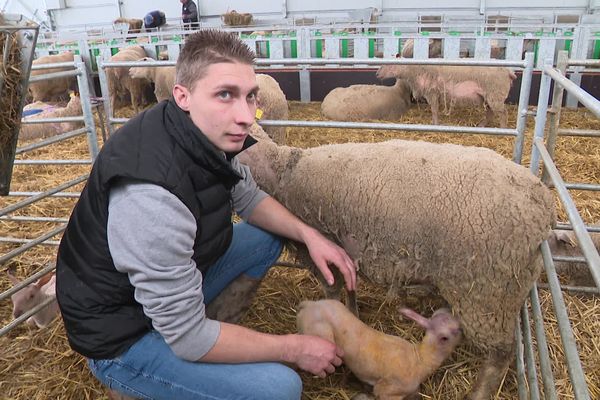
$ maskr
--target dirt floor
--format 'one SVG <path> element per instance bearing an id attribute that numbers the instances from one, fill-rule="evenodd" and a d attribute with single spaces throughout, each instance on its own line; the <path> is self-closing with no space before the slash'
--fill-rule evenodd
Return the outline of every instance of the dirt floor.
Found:
<path id="1" fill-rule="evenodd" d="M 90 374 L 83 359 L 69 348 L 61 321 L 56 319 L 48 328 L 38 330 L 22 324 L 0 339 L 0 399 L 106 399 L 105 392 Z M 262 285 L 255 303 L 243 323 L 260 331 L 280 334 L 294 332 L 296 308 L 300 300 L 320 298 L 321 294 L 317 281 L 305 271 L 291 268 L 274 267 Z M 382 141 L 393 138 L 446 142 L 491 148 L 510 159 L 515 139 L 495 136 L 342 129 L 288 128 L 288 144 L 292 146 L 311 147 L 329 143 Z M 419 341 L 423 333 L 414 324 L 402 318 L 396 310 L 401 305 L 408 305 L 428 315 L 442 303 L 438 298 L 388 297 L 386 290 L 362 281 L 358 293 L 362 319 L 376 329 L 401 336 L 412 341 Z M 563 293 L 592 398 L 600 400 L 600 319 L 598 315 L 599 297 Z M 453 399 L 463 397 L 474 381 L 481 354 L 467 342 L 461 344 L 450 359 L 420 387 L 424 399 Z M 556 153 L 556 164 L 566 182 L 600 183 L 600 150 L 597 139 L 559 137 Z M 15 166 L 11 191 L 43 191 L 88 172 L 90 166 Z M 544 290 L 540 290 L 545 326 L 559 398 L 573 398 L 550 294 Z M 364 388 L 345 368 L 339 368 L 337 372 L 323 380 L 302 373 L 305 388 L 304 399 L 349 399 Z M 55 258 L 56 246 L 45 245 L 36 247 L 14 258 L 2 266 L 2 270 L 12 266 L 22 278 L 30 275 Z M 25 154 L 18 159 L 82 159 L 88 157 L 86 138 L 78 138 Z M 13 214 L 67 218 L 76 200 L 68 198 L 53 198 L 38 202 Z M 56 223 L 0 221 L 0 236 L 33 239 L 55 227 Z M 600 220 L 600 194 L 596 192 L 573 191 L 572 195 L 585 222 L 592 225 Z M 561 128 L 600 129 L 600 123 L 584 110 L 563 112 Z M 475 126 L 483 116 L 483 111 L 459 110 L 442 117 L 442 124 Z M 291 119 L 320 120 L 320 103 L 290 102 Z M 518 397 L 514 364 L 506 375 L 496 399 L 514 399 Z M 414 106 L 398 123 L 430 124 L 430 114 L 425 105 Z M 11 319 L 11 302 L 5 299 L 0 305 L 0 324 L 4 327 Z M 530 159 L 533 118 L 528 123 L 523 163 L 527 165 Z M 0 243 L 0 256 L 13 251 L 19 245 Z M 516 106 L 509 106 L 509 126 L 515 126 Z M 10 286 L 5 274 L 0 274 L 0 293 Z M 16 202 L 16 198 L 0 198 L 0 209 Z M 566 221 L 565 214 L 557 201 L 559 221 Z M 117 116 L 131 116 L 131 109 L 121 109 Z M 68 191 L 82 190 L 80 184 Z"/>

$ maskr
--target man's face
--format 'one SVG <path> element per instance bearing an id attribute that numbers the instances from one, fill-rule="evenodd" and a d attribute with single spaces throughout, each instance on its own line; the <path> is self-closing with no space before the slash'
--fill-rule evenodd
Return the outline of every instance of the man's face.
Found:
<path id="1" fill-rule="evenodd" d="M 218 149 L 225 152 L 235 152 L 241 150 L 250 128 L 255 119 L 256 109 L 256 96 L 258 89 L 254 68 L 250 65 L 234 62 L 236 63 L 219 63 L 210 65 L 206 70 L 205 76 L 197 81 L 192 91 L 180 85 L 175 85 L 173 92 L 174 97 L 177 103 L 183 110 L 188 111 L 193 122 Z"/>

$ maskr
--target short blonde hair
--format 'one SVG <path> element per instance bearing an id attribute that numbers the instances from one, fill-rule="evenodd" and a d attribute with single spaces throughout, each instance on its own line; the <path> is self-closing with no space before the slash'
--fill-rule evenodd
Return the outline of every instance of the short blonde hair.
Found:
<path id="1" fill-rule="evenodd" d="M 176 83 L 192 90 L 196 81 L 202 78 L 205 74 L 207 68 L 213 64 L 226 62 L 230 63 L 237 62 L 250 65 L 254 64 L 255 56 L 254 52 L 243 42 L 239 38 L 235 33 L 227 32 L 214 29 L 206 29 L 194 33 L 188 36 L 180 53 L 176 65 Z"/>

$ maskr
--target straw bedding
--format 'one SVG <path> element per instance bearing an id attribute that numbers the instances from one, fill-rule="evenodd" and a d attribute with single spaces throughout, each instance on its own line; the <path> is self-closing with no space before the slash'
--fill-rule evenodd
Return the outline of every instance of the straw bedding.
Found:
<path id="1" fill-rule="evenodd" d="M 90 374 L 82 358 L 69 349 L 61 322 L 57 319 L 47 329 L 39 330 L 21 325 L 0 339 L 0 399 L 106 399 L 105 392 Z M 295 331 L 296 306 L 302 299 L 315 299 L 321 297 L 317 281 L 305 271 L 288 268 L 277 267 L 272 269 L 262 286 L 253 307 L 244 320 L 243 324 L 264 332 L 287 333 Z M 311 147 L 323 144 L 353 141 L 380 141 L 396 138 L 445 142 L 488 147 L 510 158 L 514 139 L 479 135 L 406 133 L 393 131 L 288 128 L 287 141 L 292 146 Z M 413 324 L 401 318 L 396 310 L 401 303 L 429 315 L 442 303 L 434 297 L 387 298 L 385 289 L 361 280 L 358 294 L 362 320 L 377 329 L 402 336 L 412 341 L 419 341 L 423 332 Z M 564 295 L 592 398 L 600 398 L 600 320 L 597 316 L 600 304 L 599 297 L 575 295 L 564 292 Z M 424 399 L 454 399 L 463 396 L 474 381 L 480 355 L 467 343 L 462 343 L 452 357 L 420 388 Z M 600 152 L 597 140 L 585 138 L 559 138 L 556 154 L 558 167 L 566 182 L 600 183 Z M 27 191 L 45 190 L 87 172 L 87 166 L 17 166 L 14 172 L 12 190 Z M 302 373 L 305 399 L 348 399 L 364 388 L 342 367 L 336 373 L 322 380 Z M 573 397 L 549 291 L 541 290 L 540 295 L 559 398 Z M 30 275 L 56 256 L 54 246 L 38 246 L 1 267 L 15 266 L 20 276 Z M 84 137 L 26 154 L 22 158 L 84 158 L 88 154 Z M 35 238 L 58 225 L 53 223 L 11 222 L 0 220 L 0 236 Z M 22 215 L 67 217 L 76 200 L 63 198 L 45 200 L 16 213 Z M 600 194 L 575 190 L 572 194 L 585 221 L 590 224 L 600 220 Z M 561 128 L 600 129 L 600 124 L 580 110 L 563 112 Z M 291 101 L 290 119 L 319 120 L 319 103 L 303 104 Z M 479 111 L 462 110 L 452 116 L 442 116 L 441 123 L 476 125 L 480 116 Z M 514 365 L 507 373 L 497 399 L 513 399 L 518 397 Z M 400 122 L 429 123 L 430 113 L 425 105 L 411 109 Z M 5 326 L 10 320 L 10 301 L 4 301 L 0 306 L 0 323 Z M 533 124 L 530 120 L 523 162 L 528 164 Z M 18 200 L 11 198 L 0 198 L 0 209 Z M 0 292 L 8 288 L 8 281 L 3 273 L 0 277 Z M 5 254 L 17 245 L 0 244 L 0 254 Z M 515 106 L 509 106 L 510 126 L 514 126 Z M 119 110 L 118 116 L 132 115 L 130 109 Z M 563 210 L 559 210 L 559 221 L 567 220 Z M 285 253 L 281 260 L 290 260 L 290 255 Z M 82 190 L 80 186 L 70 190 Z"/>

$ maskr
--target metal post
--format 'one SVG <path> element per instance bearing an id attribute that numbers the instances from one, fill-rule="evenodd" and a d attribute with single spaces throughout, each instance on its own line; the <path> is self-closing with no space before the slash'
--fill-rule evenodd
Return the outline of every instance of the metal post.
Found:
<path id="1" fill-rule="evenodd" d="M 301 102 L 306 103 L 311 101 L 310 75 L 310 72 L 306 66 L 304 66 L 299 70 L 299 74 L 300 92 Z"/>
<path id="2" fill-rule="evenodd" d="M 517 128 L 517 137 L 515 141 L 515 146 L 513 150 L 513 161 L 521 165 L 525 136 L 525 132 L 531 85 L 533 68 L 533 53 L 527 52 L 525 58 L 526 66 L 522 74 L 521 85 L 519 99 L 516 130 Z"/>
<path id="3" fill-rule="evenodd" d="M 564 95 L 564 86 L 555 83 L 553 90 L 552 105 L 548 123 L 548 135 L 546 143 L 546 147 L 551 157 L 554 159 L 554 153 L 558 131 L 562 106 L 562 102 Z M 557 64 L 557 68 L 563 76 L 566 72 L 568 60 L 567 51 L 560 51 L 558 57 Z M 547 172 L 544 170 L 543 176 L 543 180 L 546 184 L 548 180 Z"/>
<path id="4" fill-rule="evenodd" d="M 98 147 L 96 129 L 91 105 L 88 78 L 86 67 L 80 56 L 75 56 L 75 64 L 79 72 L 77 76 L 80 94 L 81 105 L 84 118 L 84 122 L 87 129 L 87 137 L 91 160 L 94 160 L 98 154 Z"/>
<path id="5" fill-rule="evenodd" d="M 110 97 L 109 87 L 107 78 L 106 71 L 102 57 L 99 56 L 95 59 L 97 60 L 98 72 L 99 81 L 102 95 L 102 104 L 104 108 L 105 125 L 108 131 L 109 138 L 114 132 L 113 126 L 111 120 L 113 116 L 113 112 Z"/>
<path id="6" fill-rule="evenodd" d="M 546 122 L 550 87 L 552 79 L 549 75 L 543 72 L 541 76 L 540 86 L 537 110 L 535 121 L 535 125 L 534 138 L 541 138 L 543 141 L 544 135 L 544 131 Z M 532 152 L 531 156 L 530 169 L 533 174 L 537 176 L 538 175 L 539 161 L 540 156 L 536 147 L 532 145 Z M 545 60 L 545 65 L 551 65 L 551 60 Z"/>

